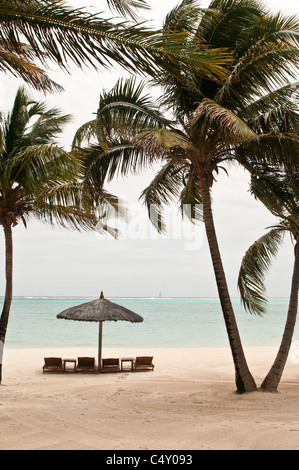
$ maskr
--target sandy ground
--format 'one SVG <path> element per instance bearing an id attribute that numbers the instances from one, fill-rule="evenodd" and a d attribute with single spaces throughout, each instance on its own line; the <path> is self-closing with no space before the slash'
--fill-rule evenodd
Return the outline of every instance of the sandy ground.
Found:
<path id="1" fill-rule="evenodd" d="M 18 350 L 6 349 L 4 357 L 3 380 L 0 389 L 0 450 L 7 450 L 173 450 L 299 450 L 299 363 L 290 357 L 278 393 L 257 392 L 241 395 L 235 394 L 234 373 L 230 351 L 225 349 L 133 350 L 104 350 L 104 357 L 123 356 L 154 355 L 155 372 L 130 372 L 102 374 L 78 373 L 41 373 L 45 356 L 76 357 L 82 355 L 97 355 L 97 349 L 69 349 L 45 349 Z M 276 354 L 276 348 L 250 348 L 245 350 L 251 371 L 259 385 L 269 369 Z"/>

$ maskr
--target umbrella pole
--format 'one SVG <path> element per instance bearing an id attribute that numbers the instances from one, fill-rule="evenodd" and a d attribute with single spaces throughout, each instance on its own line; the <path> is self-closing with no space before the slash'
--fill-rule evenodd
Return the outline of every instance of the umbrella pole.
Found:
<path id="1" fill-rule="evenodd" d="M 98 372 L 101 372 L 102 366 L 101 368 L 102 362 L 102 323 L 104 322 L 100 321 L 99 324 L 99 334 L 98 351 Z"/>

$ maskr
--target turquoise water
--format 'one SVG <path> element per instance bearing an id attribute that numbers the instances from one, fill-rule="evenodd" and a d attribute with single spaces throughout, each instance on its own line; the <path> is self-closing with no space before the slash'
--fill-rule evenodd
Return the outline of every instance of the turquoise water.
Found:
<path id="1" fill-rule="evenodd" d="M 228 345 L 226 332 L 220 305 L 218 299 L 178 298 L 132 299 L 111 299 L 110 300 L 126 307 L 141 315 L 144 319 L 143 323 L 115 322 L 105 322 L 103 326 L 103 343 L 105 347 L 157 347 L 161 348 L 208 347 L 224 347 Z M 97 323 L 80 322 L 57 319 L 56 315 L 65 309 L 95 299 L 79 298 L 16 298 L 13 300 L 6 340 L 6 347 L 11 348 L 72 347 L 93 347 L 97 345 L 98 335 Z M 279 344 L 284 326 L 288 304 L 288 299 L 273 299 L 269 301 L 268 312 L 264 317 L 252 316 L 244 311 L 240 304 L 239 300 L 235 299 L 233 303 L 241 337 L 244 346 L 275 346 Z M 299 328 L 297 324 L 293 340 L 299 340 Z"/>

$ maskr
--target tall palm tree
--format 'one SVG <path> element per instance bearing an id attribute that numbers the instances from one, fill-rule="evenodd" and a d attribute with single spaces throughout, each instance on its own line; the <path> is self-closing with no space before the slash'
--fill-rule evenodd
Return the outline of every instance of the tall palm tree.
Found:
<path id="1" fill-rule="evenodd" d="M 189 45 L 183 35 L 170 35 L 151 30 L 145 26 L 127 21 L 114 21 L 105 19 L 102 15 L 95 15 L 87 12 L 83 9 L 75 9 L 66 5 L 64 0 L 0 0 L 0 71 L 9 72 L 21 77 L 27 82 L 39 89 L 51 91 L 62 88 L 50 79 L 46 73 L 37 63 L 47 66 L 49 60 L 56 62 L 62 69 L 69 69 L 70 62 L 79 67 L 86 65 L 96 67 L 108 67 L 115 62 L 134 73 L 139 72 L 156 75 L 161 67 L 175 74 L 177 64 L 183 64 L 186 69 L 197 70 L 199 74 L 218 77 L 224 74 L 222 67 L 229 59 L 223 51 L 210 50 L 204 43 L 196 52 Z M 108 6 L 113 7 L 121 14 L 135 17 L 134 12 L 136 7 L 147 7 L 147 3 L 142 0 L 107 0 Z"/>
<path id="2" fill-rule="evenodd" d="M 271 172 L 267 169 L 252 176 L 251 185 L 251 191 L 271 212 L 278 219 L 278 223 L 259 239 L 255 241 L 247 251 L 243 258 L 239 274 L 238 283 L 242 302 L 246 310 L 254 314 L 262 314 L 266 311 L 265 287 L 264 282 L 266 274 L 284 239 L 285 232 L 289 233 L 294 243 L 294 261 L 289 304 L 285 326 L 278 352 L 271 368 L 261 385 L 261 389 L 272 392 L 277 391 L 289 353 L 296 321 L 298 306 L 299 272 L 299 186 L 298 175 L 290 175 L 280 171 Z"/>
<path id="3" fill-rule="evenodd" d="M 5 297 L 0 320 L 0 384 L 2 376 L 2 364 L 3 352 L 13 293 L 13 246 L 12 229 L 21 221 L 26 225 L 28 218 L 33 217 L 49 223 L 57 223 L 64 227 L 89 230 L 109 230 L 100 223 L 99 216 L 91 202 L 89 195 L 82 190 L 82 185 L 79 179 L 82 171 L 76 158 L 55 144 L 55 138 L 61 131 L 63 125 L 68 121 L 69 116 L 61 114 L 57 108 L 47 109 L 45 103 L 32 101 L 24 89 L 20 88 L 16 95 L 12 111 L 2 118 L 0 129 L 0 224 L 3 228 L 5 238 L 6 282 Z M 97 199 L 104 213 L 103 201 L 109 207 L 114 204 L 114 199 L 103 191 Z"/>
<path id="4" fill-rule="evenodd" d="M 211 193 L 216 176 L 226 162 L 239 161 L 240 148 L 258 158 L 265 152 L 265 159 L 280 160 L 287 157 L 290 144 L 298 145 L 298 138 L 291 133 L 265 132 L 257 117 L 266 110 L 274 110 L 283 102 L 285 106 L 290 106 L 293 89 L 288 80 L 295 77 L 293 70 L 298 66 L 298 23 L 297 19 L 267 13 L 258 2 L 250 0 L 213 0 L 208 10 L 202 11 L 195 0 L 183 0 L 166 18 L 163 29 L 170 34 L 172 30 L 186 34 L 189 42 L 196 49 L 199 36 L 211 47 L 225 46 L 230 49 L 233 61 L 229 68 L 229 75 L 226 80 L 217 82 L 204 78 L 199 79 L 184 68 L 177 69 L 178 78 L 165 72 L 154 78 L 151 83 L 161 86 L 160 113 L 153 105 L 149 106 L 126 85 L 118 97 L 111 95 L 111 102 L 99 108 L 96 131 L 102 140 L 104 135 L 101 130 L 103 119 L 107 120 L 127 136 L 131 133 L 131 140 L 112 149 L 111 142 L 105 147 L 101 146 L 96 161 L 96 145 L 91 146 L 85 153 L 86 158 L 92 157 L 99 184 L 119 173 L 126 174 L 131 170 L 136 171 L 161 160 L 164 164 L 150 185 L 142 192 L 142 197 L 151 215 L 151 206 L 167 203 L 171 200 L 179 198 L 180 204 L 202 203 L 204 221 L 220 299 L 235 367 L 237 392 L 256 391 L 256 385 L 247 365 L 229 293 L 217 239 L 212 210 Z M 158 209 L 157 228 L 163 229 L 163 220 Z M 172 122 L 161 118 L 161 111 L 172 115 Z M 130 97 L 125 98 L 125 90 Z"/>

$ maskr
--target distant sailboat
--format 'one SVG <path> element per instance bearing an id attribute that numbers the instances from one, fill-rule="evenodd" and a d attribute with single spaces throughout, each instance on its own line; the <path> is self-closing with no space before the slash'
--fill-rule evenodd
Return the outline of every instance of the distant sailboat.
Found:
<path id="1" fill-rule="evenodd" d="M 158 298 L 162 298 L 162 294 L 160 290 L 160 294 L 159 292 Z"/>

